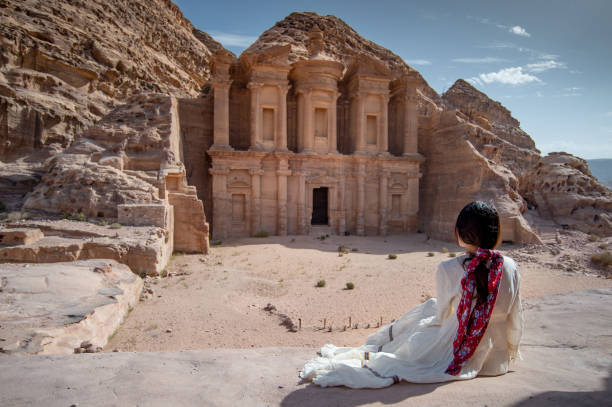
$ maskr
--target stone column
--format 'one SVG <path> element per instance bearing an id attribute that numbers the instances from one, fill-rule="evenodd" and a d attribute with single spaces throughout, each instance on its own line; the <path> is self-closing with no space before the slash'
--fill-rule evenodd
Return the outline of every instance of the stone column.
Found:
<path id="1" fill-rule="evenodd" d="M 418 147 L 418 124 L 417 99 L 415 95 L 407 95 L 404 99 L 405 104 L 404 121 L 404 138 L 403 155 L 411 155 L 417 153 Z"/>
<path id="2" fill-rule="evenodd" d="M 288 151 L 287 146 L 287 99 L 288 85 L 278 85 L 279 93 L 279 106 L 277 118 L 277 124 L 278 130 L 276 133 L 277 138 L 276 141 L 276 150 L 284 152 Z"/>
<path id="3" fill-rule="evenodd" d="M 338 153 L 337 146 L 337 101 L 339 94 L 338 92 L 335 92 L 332 98 L 332 101 L 329 110 L 328 120 L 329 134 L 329 153 Z"/>
<path id="4" fill-rule="evenodd" d="M 251 202 L 250 231 L 251 236 L 255 234 L 261 230 L 261 177 L 264 171 L 259 168 L 255 168 L 250 170 L 251 178 L 251 196 L 252 204 Z"/>
<path id="5" fill-rule="evenodd" d="M 355 152 L 365 152 L 366 141 L 365 138 L 365 104 L 360 93 L 355 95 L 356 111 L 357 117 L 355 118 L 356 122 L 356 147 Z"/>
<path id="6" fill-rule="evenodd" d="M 214 150 L 232 150 L 229 141 L 229 91 L 232 81 L 227 79 L 215 79 L 212 81 L 212 85 L 214 92 L 214 118 L 213 145 L 210 147 Z"/>
<path id="7" fill-rule="evenodd" d="M 380 120 L 378 131 L 379 132 L 378 147 L 378 151 L 381 153 L 388 153 L 388 108 L 389 96 L 385 94 L 379 96 L 381 96 L 382 107 L 381 111 Z"/>
<path id="8" fill-rule="evenodd" d="M 287 234 L 287 176 L 291 175 L 291 172 L 288 168 L 287 158 L 280 158 L 278 163 L 277 178 L 277 235 L 284 236 Z"/>
<path id="9" fill-rule="evenodd" d="M 309 88 L 309 90 L 305 91 L 303 95 L 303 99 L 304 103 L 302 112 L 303 116 L 303 152 L 313 152 L 314 140 L 314 122 L 312 100 L 312 92 Z"/>
<path id="10" fill-rule="evenodd" d="M 338 187 L 338 209 L 339 213 L 338 218 L 339 216 L 338 223 L 338 235 L 343 236 L 346 230 L 346 225 L 345 200 L 345 178 L 341 171 L 339 178 Z"/>
<path id="11" fill-rule="evenodd" d="M 388 212 L 388 185 L 390 174 L 388 171 L 382 171 L 380 175 L 379 194 L 379 234 L 383 236 L 387 236 Z"/>
<path id="12" fill-rule="evenodd" d="M 226 239 L 229 235 L 229 229 L 231 222 L 230 200 L 227 191 L 227 176 L 229 172 L 228 168 L 216 167 L 213 163 L 213 167 L 208 171 L 212 176 L 213 186 L 212 184 L 213 207 L 213 234 L 215 239 Z"/>
<path id="13" fill-rule="evenodd" d="M 305 221 L 306 223 L 306 193 L 305 178 L 306 174 L 302 171 L 297 171 L 292 174 L 297 177 L 298 183 L 297 208 L 297 234 L 306 234 Z"/>
<path id="14" fill-rule="evenodd" d="M 366 175 L 364 162 L 358 162 L 358 170 L 356 175 L 357 181 L 357 188 L 358 192 L 357 203 L 357 213 L 356 230 L 356 234 L 362 236 L 365 234 L 365 221 L 364 217 L 365 203 L 365 179 Z"/>
<path id="15" fill-rule="evenodd" d="M 261 138 L 260 131 L 261 133 L 260 112 L 260 93 L 262 84 L 258 83 L 251 82 L 246 86 L 250 89 L 251 95 L 250 126 L 250 150 L 258 151 L 262 148 L 260 146 Z"/>

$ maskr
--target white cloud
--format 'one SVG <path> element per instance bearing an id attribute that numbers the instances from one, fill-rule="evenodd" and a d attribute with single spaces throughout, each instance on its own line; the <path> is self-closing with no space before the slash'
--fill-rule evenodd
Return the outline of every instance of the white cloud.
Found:
<path id="1" fill-rule="evenodd" d="M 529 37 L 531 36 L 525 29 L 517 25 L 512 27 L 508 30 L 509 32 L 520 36 Z"/>
<path id="2" fill-rule="evenodd" d="M 468 63 L 492 63 L 503 62 L 507 61 L 506 59 L 494 57 L 484 57 L 480 58 L 460 58 L 452 59 L 453 62 Z"/>
<path id="3" fill-rule="evenodd" d="M 534 82 L 541 82 L 541 80 L 535 76 L 524 72 L 522 67 L 511 67 L 509 68 L 502 69 L 496 72 L 486 73 L 481 73 L 477 77 L 469 78 L 474 82 L 480 85 L 485 84 L 495 83 L 508 84 L 516 86 Z"/>
<path id="4" fill-rule="evenodd" d="M 543 95 L 540 91 L 537 91 L 536 94 L 536 96 L 540 98 L 544 96 Z"/>
<path id="5" fill-rule="evenodd" d="M 605 113 L 605 116 L 610 117 L 612 117 L 612 111 Z"/>
<path id="6" fill-rule="evenodd" d="M 572 92 L 576 92 L 583 89 L 582 87 L 570 87 L 568 88 L 564 88 L 565 91 Z"/>
<path id="7" fill-rule="evenodd" d="M 404 61 L 410 65 L 431 65 L 432 63 L 432 62 L 427 60 L 421 59 L 417 59 L 413 60 L 406 60 Z"/>
<path id="8" fill-rule="evenodd" d="M 543 54 L 539 55 L 539 58 L 542 59 L 555 60 L 559 58 L 559 55 L 553 54 Z"/>
<path id="9" fill-rule="evenodd" d="M 225 47 L 236 47 L 245 48 L 249 47 L 252 43 L 256 41 L 258 37 L 256 36 L 252 36 L 239 34 L 229 33 L 217 31 L 207 31 L 215 40 L 219 42 Z"/>
<path id="10" fill-rule="evenodd" d="M 566 68 L 566 64 L 564 62 L 560 62 L 552 60 L 547 60 L 545 61 L 539 62 L 526 65 L 526 69 L 531 72 L 540 73 L 551 69 L 555 69 Z"/>

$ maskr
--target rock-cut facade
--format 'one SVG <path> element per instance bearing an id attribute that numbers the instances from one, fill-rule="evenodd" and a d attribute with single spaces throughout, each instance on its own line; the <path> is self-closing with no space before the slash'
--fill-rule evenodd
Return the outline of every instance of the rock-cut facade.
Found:
<path id="1" fill-rule="evenodd" d="M 356 57 L 347 66 L 323 54 L 323 34 L 316 28 L 309 33 L 310 58 L 288 63 L 289 46 L 276 46 L 259 53 L 244 52 L 238 61 L 226 51 L 220 51 L 214 56 L 211 88 L 213 103 L 213 143 L 207 151 L 210 163 L 213 238 L 220 239 L 237 236 L 309 234 L 314 226 L 334 234 L 385 235 L 391 232 L 416 231 L 418 222 L 420 163 L 425 159 L 417 152 L 418 124 L 416 97 L 417 78 L 408 74 L 396 79 L 384 64 L 370 57 Z"/>

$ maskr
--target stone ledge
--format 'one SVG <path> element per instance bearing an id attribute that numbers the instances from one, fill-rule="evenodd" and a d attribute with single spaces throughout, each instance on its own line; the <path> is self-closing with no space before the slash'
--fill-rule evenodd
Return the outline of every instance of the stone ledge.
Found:
<path id="1" fill-rule="evenodd" d="M 142 280 L 127 267 L 112 260 L 100 259 L 94 260 L 46 264 L 0 264 L 0 275 L 2 285 L 0 292 L 0 336 L 3 340 L 0 344 L 3 354 L 70 354 L 84 341 L 88 341 L 95 347 L 105 347 L 109 337 L 120 325 L 129 311 L 137 302 L 143 286 Z"/>

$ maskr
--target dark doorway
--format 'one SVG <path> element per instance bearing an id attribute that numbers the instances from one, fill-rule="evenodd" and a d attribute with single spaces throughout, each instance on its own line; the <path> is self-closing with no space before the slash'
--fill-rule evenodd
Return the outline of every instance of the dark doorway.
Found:
<path id="1" fill-rule="evenodd" d="M 313 188 L 313 210 L 311 224 L 314 225 L 328 225 L 328 187 L 322 187 L 320 188 Z"/>

